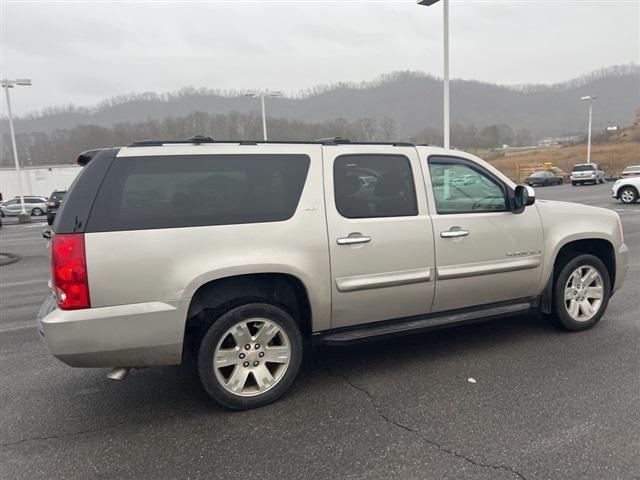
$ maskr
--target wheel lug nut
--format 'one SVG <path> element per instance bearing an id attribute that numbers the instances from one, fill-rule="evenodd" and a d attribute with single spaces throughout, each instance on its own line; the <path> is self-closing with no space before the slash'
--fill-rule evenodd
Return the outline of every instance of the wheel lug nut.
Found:
<path id="1" fill-rule="evenodd" d="M 248 362 L 244 362 L 243 365 L 245 368 L 250 366 L 250 363 Z"/>
<path id="2" fill-rule="evenodd" d="M 264 352 L 260 352 L 259 355 L 260 358 L 264 357 Z"/>
<path id="3" fill-rule="evenodd" d="M 244 353 L 240 353 L 239 357 L 240 359 L 244 359 L 245 358 L 245 354 Z"/>
<path id="4" fill-rule="evenodd" d="M 248 344 L 247 344 L 244 346 L 245 350 L 250 350 L 251 346 Z"/>
<path id="5" fill-rule="evenodd" d="M 255 348 L 256 350 L 260 348 L 260 344 L 255 344 Z"/>
<path id="6" fill-rule="evenodd" d="M 254 361 L 253 364 L 253 366 L 258 366 L 259 364 L 259 362 L 258 361 Z"/>

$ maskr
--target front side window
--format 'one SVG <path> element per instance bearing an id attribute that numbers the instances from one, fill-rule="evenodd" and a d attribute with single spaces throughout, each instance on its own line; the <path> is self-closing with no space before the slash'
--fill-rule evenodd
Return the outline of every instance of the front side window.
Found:
<path id="1" fill-rule="evenodd" d="M 438 214 L 465 213 L 474 213 L 504 211 L 509 210 L 504 186 L 497 180 L 492 178 L 489 174 L 457 160 L 444 157 L 430 157 L 429 162 L 429 168 L 436 206 Z"/>
<path id="2" fill-rule="evenodd" d="M 334 163 L 334 184 L 336 208 L 343 217 L 350 218 L 367 218 L 409 216 L 417 216 L 418 212 L 415 188 L 410 162 L 407 157 L 399 155 L 372 155 L 347 155 L 339 156 Z"/>

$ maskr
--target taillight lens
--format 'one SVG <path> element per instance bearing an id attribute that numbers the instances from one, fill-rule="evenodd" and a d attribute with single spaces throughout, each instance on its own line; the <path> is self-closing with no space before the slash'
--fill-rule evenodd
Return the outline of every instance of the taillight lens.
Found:
<path id="1" fill-rule="evenodd" d="M 84 234 L 55 234 L 52 239 L 51 248 L 51 257 L 52 279 L 53 286 L 59 308 L 67 310 L 90 308 L 89 288 L 86 261 Z"/>

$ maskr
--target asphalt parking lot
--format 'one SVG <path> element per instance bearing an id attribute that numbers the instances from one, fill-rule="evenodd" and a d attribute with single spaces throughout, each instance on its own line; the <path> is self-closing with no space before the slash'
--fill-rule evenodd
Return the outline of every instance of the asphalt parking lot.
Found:
<path id="1" fill-rule="evenodd" d="M 276 404 L 253 411 L 232 414 L 216 406 L 204 393 L 193 370 L 187 366 L 141 369 L 120 384 L 106 379 L 106 369 L 84 370 L 70 368 L 49 356 L 36 331 L 34 317 L 47 292 L 48 267 L 42 221 L 20 226 L 8 220 L 0 231 L 0 251 L 22 256 L 19 261 L 0 267 L 0 477 L 10 479 L 109 478 L 342 479 L 640 479 L 640 204 L 625 206 L 610 198 L 610 185 L 576 187 L 565 186 L 536 189 L 539 198 L 572 201 L 614 209 L 621 215 L 631 262 L 625 285 L 613 298 L 605 317 L 595 329 L 577 334 L 562 333 L 534 314 L 347 348 L 324 348 L 309 356 L 292 390 Z"/>

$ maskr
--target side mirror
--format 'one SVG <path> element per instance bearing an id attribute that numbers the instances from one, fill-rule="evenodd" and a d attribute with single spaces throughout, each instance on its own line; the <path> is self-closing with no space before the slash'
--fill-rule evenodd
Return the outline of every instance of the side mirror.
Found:
<path id="1" fill-rule="evenodd" d="M 535 202 L 535 192 L 533 188 L 529 186 L 525 185 L 517 185 L 514 192 L 513 203 L 513 213 L 521 213 L 524 211 L 525 207 L 533 205 Z"/>

